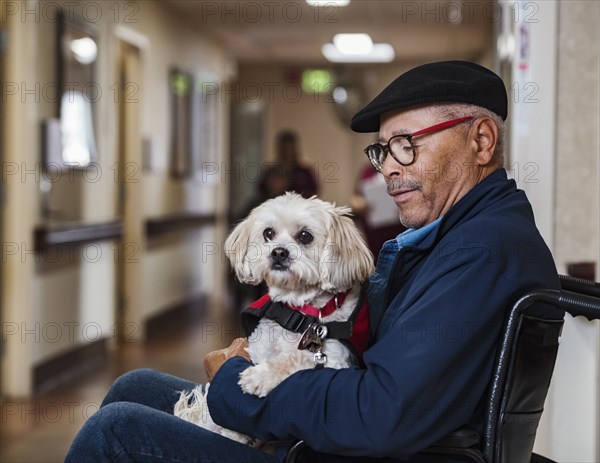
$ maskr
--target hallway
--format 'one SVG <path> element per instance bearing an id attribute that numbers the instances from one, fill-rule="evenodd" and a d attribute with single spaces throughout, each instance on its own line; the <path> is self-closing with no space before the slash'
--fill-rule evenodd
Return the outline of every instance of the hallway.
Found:
<path id="1" fill-rule="evenodd" d="M 47 463 L 62 462 L 72 440 L 87 418 L 97 410 L 112 381 L 124 372 L 138 368 L 152 368 L 200 382 L 206 380 L 201 362 L 205 354 L 226 345 L 239 334 L 234 316 L 226 317 L 221 321 L 216 322 L 199 307 L 191 307 L 172 316 L 166 320 L 161 320 L 159 329 L 150 329 L 147 342 L 125 343 L 110 353 L 106 362 L 87 375 L 26 401 L 8 400 L 2 403 L 2 410 L 0 434 L 0 462 L 5 463 Z"/>

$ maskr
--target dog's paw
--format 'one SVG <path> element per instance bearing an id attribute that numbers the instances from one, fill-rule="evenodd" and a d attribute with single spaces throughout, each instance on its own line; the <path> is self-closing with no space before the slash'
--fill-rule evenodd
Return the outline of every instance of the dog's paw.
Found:
<path id="1" fill-rule="evenodd" d="M 249 445 L 253 443 L 254 439 L 250 438 L 250 437 L 240 433 L 230 430 L 223 428 L 222 427 L 219 433 L 223 436 L 237 442 L 241 443 L 245 445 Z"/>
<path id="2" fill-rule="evenodd" d="M 283 380 L 281 378 L 272 371 L 273 370 L 268 368 L 267 364 L 260 364 L 248 368 L 240 374 L 240 379 L 238 383 L 242 388 L 243 392 L 255 395 L 259 397 L 264 397 Z"/>
<path id="3" fill-rule="evenodd" d="M 258 368 L 258 366 L 253 366 L 248 368 L 240 374 L 240 379 L 238 383 L 245 394 L 246 393 L 260 396 L 259 394 L 261 390 L 262 386 L 261 382 L 263 380 L 261 372 Z"/>

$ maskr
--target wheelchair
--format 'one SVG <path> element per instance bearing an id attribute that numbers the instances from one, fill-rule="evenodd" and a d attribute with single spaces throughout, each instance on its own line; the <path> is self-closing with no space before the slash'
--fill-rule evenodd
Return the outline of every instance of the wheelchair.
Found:
<path id="1" fill-rule="evenodd" d="M 555 463 L 548 458 L 532 453 L 537 429 L 550 383 L 558 350 L 558 343 L 564 321 L 540 319 L 525 314 L 526 309 L 536 303 L 546 303 L 574 316 L 583 316 L 591 320 L 600 320 L 600 284 L 592 281 L 560 275 L 561 291 L 544 289 L 528 292 L 518 299 L 511 309 L 506 320 L 485 404 L 485 423 L 483 436 L 471 429 L 461 428 L 414 456 L 408 463 L 434 462 L 517 463 Z M 331 462 L 357 461 L 391 463 L 399 460 L 367 458 L 361 459 L 329 456 L 317 454 L 300 440 L 288 451 L 286 463 Z"/>

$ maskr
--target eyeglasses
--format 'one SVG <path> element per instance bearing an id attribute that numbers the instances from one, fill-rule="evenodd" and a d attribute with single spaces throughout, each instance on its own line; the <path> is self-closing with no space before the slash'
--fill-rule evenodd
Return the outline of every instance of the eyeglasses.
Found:
<path id="1" fill-rule="evenodd" d="M 474 117 L 469 116 L 451 120 L 408 134 L 401 134 L 395 135 L 389 139 L 387 144 L 374 143 L 366 147 L 364 151 L 373 166 L 378 172 L 382 172 L 384 162 L 388 153 L 400 164 L 404 166 L 408 166 L 414 163 L 416 158 L 416 149 L 413 143 L 413 139 L 418 136 L 443 130 L 474 119 Z"/>

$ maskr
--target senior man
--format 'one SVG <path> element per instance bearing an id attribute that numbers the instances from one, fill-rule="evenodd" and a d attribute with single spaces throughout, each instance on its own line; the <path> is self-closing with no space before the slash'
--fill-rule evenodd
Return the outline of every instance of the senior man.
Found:
<path id="1" fill-rule="evenodd" d="M 382 173 L 407 231 L 384 244 L 368 289 L 372 341 L 363 358 L 364 368 L 303 370 L 291 376 L 263 398 L 243 393 L 237 384 L 240 373 L 251 365 L 241 340 L 207 357 L 205 364 L 212 382 L 208 398 L 210 413 L 216 424 L 268 441 L 302 439 L 319 454 L 318 461 L 370 461 L 369 457 L 389 457 L 405 460 L 454 430 L 467 425 L 481 431 L 483 422 L 482 401 L 489 381 L 506 309 L 523 292 L 537 288 L 559 288 L 557 273 L 549 251 L 536 228 L 530 203 L 503 168 L 504 121 L 508 113 L 505 86 L 496 74 L 471 62 L 451 61 L 423 65 L 402 74 L 352 119 L 351 128 L 358 132 L 378 132 L 377 142 L 364 149 L 374 168 Z M 126 461 L 148 461 L 147 455 L 161 456 L 161 461 L 242 462 L 277 461 L 275 457 L 224 439 L 158 410 L 170 411 L 178 396 L 173 391 L 191 388 L 191 383 L 145 369 L 125 375 L 114 383 L 100 411 L 90 419 L 73 444 L 68 461 L 93 461 L 111 453 Z M 535 315 L 553 317 L 552 309 L 537 308 Z"/>

